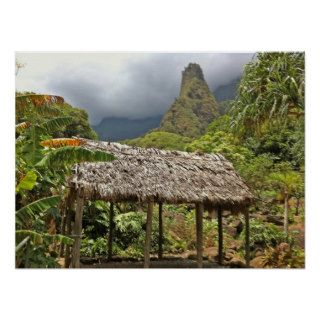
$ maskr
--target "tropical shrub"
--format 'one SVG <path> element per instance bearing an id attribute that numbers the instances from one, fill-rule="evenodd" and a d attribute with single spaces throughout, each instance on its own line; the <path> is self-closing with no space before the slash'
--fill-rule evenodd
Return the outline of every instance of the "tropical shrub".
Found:
<path id="1" fill-rule="evenodd" d="M 148 133 L 144 136 L 139 138 L 123 141 L 128 145 L 137 146 L 147 148 L 151 148 L 151 147 L 160 149 L 173 150 L 184 150 L 185 146 L 191 141 L 191 139 L 174 133 L 158 131 L 155 131 Z"/>
<path id="2" fill-rule="evenodd" d="M 287 242 L 289 240 L 286 235 L 283 231 L 279 230 L 279 228 L 273 224 L 263 222 L 260 220 L 252 218 L 250 221 L 250 246 L 251 250 L 259 248 L 273 247 L 283 242 Z M 244 242 L 245 236 L 245 231 L 244 229 L 240 235 L 240 239 Z"/>
<path id="3" fill-rule="evenodd" d="M 305 259 L 304 250 L 294 247 L 286 243 L 281 243 L 274 248 L 270 247 L 265 250 L 262 259 L 263 266 L 267 268 L 304 268 L 304 263 Z"/>
<path id="4" fill-rule="evenodd" d="M 233 127 L 240 133 L 250 133 L 254 135 L 257 133 L 262 133 L 265 128 L 276 123 L 286 123 L 289 117 L 298 118 L 304 115 L 304 87 L 305 83 L 304 60 L 304 53 L 300 52 L 264 52 L 257 54 L 256 58 L 246 65 L 243 76 L 240 82 L 236 98 L 232 110 L 233 122 Z M 274 121 L 269 120 L 274 119 Z"/>

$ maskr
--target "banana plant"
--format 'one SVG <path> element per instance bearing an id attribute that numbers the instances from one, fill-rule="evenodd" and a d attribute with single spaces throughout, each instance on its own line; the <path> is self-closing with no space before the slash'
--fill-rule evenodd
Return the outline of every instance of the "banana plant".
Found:
<path id="1" fill-rule="evenodd" d="M 16 265 L 30 266 L 32 261 L 48 267 L 48 260 L 51 266 L 55 265 L 54 258 L 47 256 L 53 243 L 69 243 L 73 239 L 57 234 L 48 234 L 46 227 L 45 219 L 54 208 L 58 208 L 61 199 L 65 192 L 65 178 L 73 164 L 85 161 L 111 161 L 115 157 L 102 151 L 92 151 L 84 148 L 85 140 L 68 138 L 52 139 L 53 133 L 71 123 L 72 117 L 59 116 L 59 110 L 63 102 L 62 98 L 43 95 L 29 95 L 17 97 L 16 108 L 17 123 L 16 128 L 16 192 L 17 196 L 16 227 L 16 237 L 17 243 L 16 252 L 18 261 Z"/>

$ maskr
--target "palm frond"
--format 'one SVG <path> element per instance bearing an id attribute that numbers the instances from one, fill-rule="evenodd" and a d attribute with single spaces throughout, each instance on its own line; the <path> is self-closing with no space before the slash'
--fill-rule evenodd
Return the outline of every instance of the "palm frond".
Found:
<path id="1" fill-rule="evenodd" d="M 30 238 L 30 236 L 28 236 L 24 238 L 16 247 L 15 251 L 17 252 L 23 247 L 26 245 Z"/>
<path id="2" fill-rule="evenodd" d="M 32 241 L 35 245 L 39 245 L 43 243 L 43 235 L 40 233 L 30 230 L 16 230 L 16 235 L 17 239 L 22 238 L 26 239 L 27 237 L 28 239 L 28 240 Z M 20 245 L 16 246 L 18 247 Z M 16 250 L 17 251 L 17 247 Z"/>
<path id="3" fill-rule="evenodd" d="M 72 121 L 72 117 L 56 117 L 58 118 L 54 118 L 43 123 L 42 125 L 47 132 L 53 132 L 61 128 L 62 127 L 69 125 Z"/>
<path id="4" fill-rule="evenodd" d="M 81 147 L 72 147 L 68 146 L 66 147 L 62 147 L 58 149 L 53 150 L 46 155 L 37 165 L 38 166 L 57 167 L 65 165 L 70 165 L 82 162 L 100 162 L 111 161 L 115 159 L 113 155 L 100 151 L 94 151 L 85 149 Z"/>
<path id="5" fill-rule="evenodd" d="M 40 233 L 35 231 L 29 230 L 17 230 L 16 233 L 16 238 L 19 239 L 23 238 L 23 239 L 16 247 L 16 252 L 28 242 L 28 240 L 32 241 L 35 245 L 39 245 L 43 243 L 46 239 L 47 240 L 51 243 L 55 242 L 59 242 L 68 245 L 72 245 L 74 241 L 72 238 L 59 234 L 54 234 L 54 235 L 46 233 Z"/>

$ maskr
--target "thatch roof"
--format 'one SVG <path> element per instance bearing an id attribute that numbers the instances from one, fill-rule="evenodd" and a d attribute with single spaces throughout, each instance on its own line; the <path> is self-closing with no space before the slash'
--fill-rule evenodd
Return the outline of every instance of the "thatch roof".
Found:
<path id="1" fill-rule="evenodd" d="M 232 164 L 221 155 L 191 153 L 176 151 L 167 151 L 151 148 L 147 149 L 114 143 L 85 140 L 83 147 L 93 150 L 103 150 L 116 156 L 116 160 L 111 162 L 85 163 L 76 165 L 74 172 L 70 179 L 69 184 L 72 192 L 80 187 L 86 199 L 99 199 L 116 202 L 125 201 L 139 201 L 144 202 L 150 200 L 169 203 L 189 203 L 202 202 L 207 206 L 215 206 L 219 205 L 225 208 L 233 208 L 250 204 L 253 198 L 247 186 L 235 171 Z"/>

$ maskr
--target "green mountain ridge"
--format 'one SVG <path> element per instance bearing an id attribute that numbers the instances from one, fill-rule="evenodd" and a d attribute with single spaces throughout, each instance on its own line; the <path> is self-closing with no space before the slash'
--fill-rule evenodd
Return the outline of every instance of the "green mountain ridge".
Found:
<path id="1" fill-rule="evenodd" d="M 159 126 L 162 116 L 161 115 L 157 116 L 141 119 L 129 119 L 122 117 L 107 117 L 102 120 L 98 125 L 92 125 L 93 129 L 97 132 L 101 140 L 116 141 L 127 139 L 133 139 L 143 135 L 148 131 L 153 129 Z"/>

